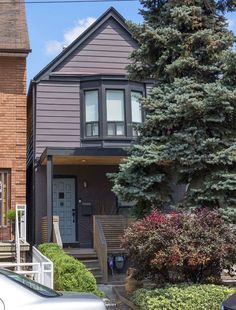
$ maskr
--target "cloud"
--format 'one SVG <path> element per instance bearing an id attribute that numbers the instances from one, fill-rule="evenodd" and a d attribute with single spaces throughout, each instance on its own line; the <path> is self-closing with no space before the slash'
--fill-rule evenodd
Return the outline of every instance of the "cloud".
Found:
<path id="1" fill-rule="evenodd" d="M 229 29 L 233 31 L 234 32 L 236 32 L 236 20 L 232 18 L 229 18 L 228 21 L 228 25 Z"/>
<path id="2" fill-rule="evenodd" d="M 47 41 L 45 44 L 45 51 L 47 55 L 55 55 L 61 52 L 61 51 L 63 47 L 63 43 L 62 43 L 58 41 L 55 40 L 51 41 Z"/>
<path id="3" fill-rule="evenodd" d="M 88 18 L 78 20 L 75 24 L 74 27 L 65 31 L 63 37 L 63 41 L 52 40 L 50 41 L 45 42 L 45 53 L 48 55 L 54 56 L 61 52 L 63 48 L 63 47 L 67 46 L 73 41 L 89 27 L 96 19 L 93 17 L 86 17 Z"/>

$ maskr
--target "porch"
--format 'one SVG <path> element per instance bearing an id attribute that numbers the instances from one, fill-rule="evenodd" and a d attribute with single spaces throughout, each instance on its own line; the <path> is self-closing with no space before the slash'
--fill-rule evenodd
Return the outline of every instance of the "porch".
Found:
<path id="1" fill-rule="evenodd" d="M 124 259 L 123 263 L 125 263 L 126 255 L 125 250 L 121 248 L 120 238 L 123 234 L 125 229 L 133 222 L 132 218 L 119 215 L 95 215 L 93 218 L 93 246 L 90 248 L 84 248 L 74 245 L 73 246 L 63 245 L 61 238 L 59 224 L 60 220 L 58 216 L 53 216 L 53 242 L 64 248 L 66 253 L 78 259 L 86 265 L 88 269 L 93 273 L 98 283 L 108 283 L 109 273 L 111 280 L 115 274 L 113 274 L 115 267 L 115 257 L 123 257 Z M 45 216 L 42 220 L 42 242 L 46 242 L 48 237 L 47 234 L 47 219 Z M 124 266 L 118 271 L 120 272 L 125 270 Z M 113 271 L 111 264 L 111 258 L 113 261 Z"/>
<path id="2" fill-rule="evenodd" d="M 51 241 L 53 237 L 53 216 L 60 216 L 60 231 L 62 243 L 71 246 L 83 247 L 88 248 L 93 246 L 93 215 L 115 215 L 119 214 L 119 207 L 117 198 L 111 190 L 112 185 L 106 174 L 117 172 L 120 161 L 126 156 L 126 152 L 122 149 L 92 148 L 63 149 L 51 148 L 45 150 L 40 159 L 39 164 L 35 173 L 35 208 L 34 215 L 36 231 L 36 238 L 35 243 L 41 243 L 41 217 L 47 217 L 47 242 Z"/>
<path id="3" fill-rule="evenodd" d="M 26 205 L 19 205 L 17 204 L 14 211 L 15 217 L 13 222 L 9 221 L 6 226 L 0 226 L 0 263 L 7 262 L 16 262 L 18 263 L 26 261 L 26 256 L 30 249 L 30 245 L 26 240 Z"/>

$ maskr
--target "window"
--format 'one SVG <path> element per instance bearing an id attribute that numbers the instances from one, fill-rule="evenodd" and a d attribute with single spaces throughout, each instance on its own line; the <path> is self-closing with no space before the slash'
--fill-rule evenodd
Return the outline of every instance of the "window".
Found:
<path id="1" fill-rule="evenodd" d="M 15 273 L 8 270 L 1 269 L 0 272 L 0 274 L 2 274 L 12 281 L 13 281 L 25 288 L 30 290 L 39 295 L 43 297 L 57 297 L 63 295 L 43 285 L 36 282 L 21 275 Z"/>
<path id="2" fill-rule="evenodd" d="M 133 126 L 132 131 L 133 136 L 137 136 L 138 135 L 137 131 L 135 127 L 137 124 L 142 122 L 142 111 L 140 103 L 140 101 L 139 101 L 142 96 L 142 93 L 140 92 L 135 91 L 131 91 L 131 106 L 132 122 Z"/>
<path id="3" fill-rule="evenodd" d="M 110 136 L 124 136 L 125 134 L 124 117 L 124 91 L 122 90 L 107 90 L 106 93 L 106 100 L 107 122 L 107 135 Z"/>
<path id="4" fill-rule="evenodd" d="M 0 170 L 0 226 L 6 226 L 7 224 L 7 213 L 10 208 L 10 171 Z"/>
<path id="5" fill-rule="evenodd" d="M 81 109 L 83 112 L 83 118 L 81 119 L 82 145 L 89 146 L 102 145 L 102 141 L 107 141 L 107 145 L 119 141 L 123 145 L 129 144 L 134 139 L 138 136 L 138 126 L 143 120 L 143 115 L 140 104 L 140 97 L 142 97 L 145 91 L 145 84 L 137 82 L 120 79 L 116 80 L 101 76 L 94 79 L 88 78 L 83 78 L 80 85 L 81 93 Z"/>
<path id="6" fill-rule="evenodd" d="M 85 91 L 85 135 L 88 137 L 95 136 L 99 136 L 99 122 L 98 103 L 98 90 L 88 90 L 90 91 Z"/>

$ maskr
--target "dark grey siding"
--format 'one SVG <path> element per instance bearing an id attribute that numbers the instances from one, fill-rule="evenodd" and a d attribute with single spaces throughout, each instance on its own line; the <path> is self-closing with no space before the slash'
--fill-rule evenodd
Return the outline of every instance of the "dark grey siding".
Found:
<path id="1" fill-rule="evenodd" d="M 80 89 L 79 84 L 72 83 L 48 82 L 41 82 L 37 85 L 36 106 L 36 146 L 35 144 L 37 158 L 40 156 L 46 147 L 80 147 Z"/>
<path id="2" fill-rule="evenodd" d="M 131 62 L 128 58 L 130 54 L 137 46 L 136 41 L 112 18 L 107 21 L 76 50 L 54 71 L 61 72 L 85 74 L 126 74 L 126 66 Z"/>
<path id="3" fill-rule="evenodd" d="M 27 103 L 27 167 L 31 164 L 33 157 L 33 105 L 32 92 L 31 92 L 28 98 Z"/>
<path id="4" fill-rule="evenodd" d="M 41 236 L 42 232 L 41 227 L 42 221 L 42 217 L 47 216 L 47 188 L 46 171 L 46 167 L 44 166 L 39 166 L 35 172 L 35 209 L 34 207 L 35 213 L 35 227 L 33 228 L 35 231 L 35 243 L 37 244 L 41 243 Z"/>

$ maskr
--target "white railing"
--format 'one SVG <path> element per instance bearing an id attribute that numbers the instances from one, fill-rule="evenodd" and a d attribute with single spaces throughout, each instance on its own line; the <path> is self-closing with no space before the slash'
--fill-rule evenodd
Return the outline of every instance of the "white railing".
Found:
<path id="1" fill-rule="evenodd" d="M 20 241 L 26 242 L 26 205 L 18 205 L 17 203 L 16 208 L 16 222 L 18 222 L 19 236 Z"/>
<path id="2" fill-rule="evenodd" d="M 16 255 L 16 263 L 18 264 L 16 268 L 19 272 L 20 269 L 20 265 L 19 264 L 21 263 L 20 258 L 20 242 L 26 242 L 26 205 L 18 205 L 17 203 L 16 207 L 15 230 L 15 237 Z"/>
<path id="3" fill-rule="evenodd" d="M 27 275 L 37 282 L 51 288 L 53 288 L 53 263 L 39 251 L 34 247 L 33 248 L 33 254 L 32 252 L 33 258 L 33 262 L 29 263 L 0 263 L 0 268 L 8 268 L 12 270 L 15 270 L 18 274 Z"/>
<path id="4" fill-rule="evenodd" d="M 51 261 L 38 250 L 34 247 L 32 249 L 32 257 L 33 263 L 38 264 L 39 264 L 40 268 L 40 274 L 37 274 L 35 280 L 35 281 L 40 283 L 51 288 L 53 288 L 53 265 L 52 261 Z"/>

